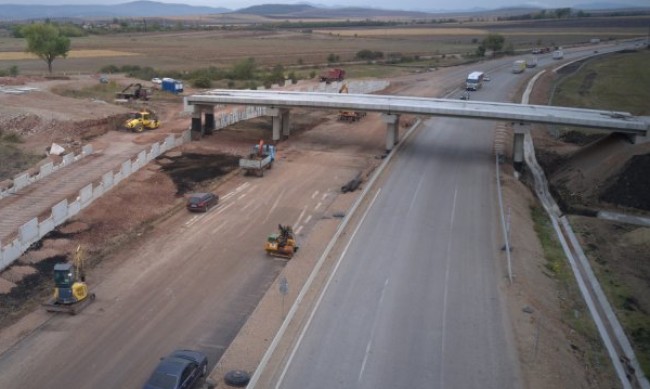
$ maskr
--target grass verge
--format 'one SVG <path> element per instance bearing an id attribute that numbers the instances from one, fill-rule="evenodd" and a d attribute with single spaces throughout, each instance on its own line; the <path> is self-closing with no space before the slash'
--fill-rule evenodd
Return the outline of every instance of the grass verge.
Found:
<path id="1" fill-rule="evenodd" d="M 544 266 L 546 275 L 556 281 L 557 292 L 562 314 L 562 321 L 572 330 L 566 335 L 571 348 L 582 360 L 586 370 L 599 375 L 603 374 L 614 375 L 613 369 L 596 327 L 586 306 L 561 246 L 556 236 L 550 220 L 541 206 L 531 207 L 531 216 L 534 223 L 534 228 L 542 246 L 546 262 Z"/>

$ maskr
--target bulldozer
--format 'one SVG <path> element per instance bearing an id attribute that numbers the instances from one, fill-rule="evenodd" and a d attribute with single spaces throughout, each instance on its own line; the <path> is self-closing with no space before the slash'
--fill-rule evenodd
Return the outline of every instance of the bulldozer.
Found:
<path id="1" fill-rule="evenodd" d="M 132 113 L 129 118 L 125 121 L 124 126 L 125 129 L 133 132 L 140 133 L 147 129 L 153 130 L 160 126 L 160 122 L 157 117 L 156 114 L 148 110 L 143 110 L 141 111 Z"/>
<path id="2" fill-rule="evenodd" d="M 366 116 L 366 112 L 349 111 L 345 110 L 341 110 L 339 113 L 338 120 L 342 121 L 353 122 L 357 121 Z M 345 94 L 349 93 L 347 83 L 344 83 L 340 89 L 339 89 L 338 93 L 345 93 Z"/>
<path id="3" fill-rule="evenodd" d="M 265 250 L 268 255 L 289 259 L 298 251 L 299 247 L 297 244 L 293 230 L 291 226 L 285 226 L 278 224 L 279 233 L 270 234 L 265 244 Z"/>
<path id="4" fill-rule="evenodd" d="M 81 246 L 78 246 L 74 256 L 73 262 L 59 263 L 54 266 L 54 271 L 53 276 L 55 285 L 54 290 L 53 297 L 44 304 L 47 311 L 68 313 L 74 315 L 91 303 L 95 298 L 95 294 L 89 292 L 85 279 L 84 263 L 85 259 Z"/>

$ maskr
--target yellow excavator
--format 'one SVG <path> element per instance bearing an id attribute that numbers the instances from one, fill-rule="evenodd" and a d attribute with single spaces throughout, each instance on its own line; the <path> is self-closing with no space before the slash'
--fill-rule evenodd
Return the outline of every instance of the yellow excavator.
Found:
<path id="1" fill-rule="evenodd" d="M 354 122 L 360 119 L 366 115 L 366 112 L 362 112 L 342 110 L 339 113 L 338 119 L 341 121 Z M 348 86 L 345 82 L 340 89 L 338 93 L 345 93 L 345 94 L 349 93 Z"/>
<path id="2" fill-rule="evenodd" d="M 74 315 L 91 303 L 95 298 L 95 294 L 89 292 L 85 279 L 84 263 L 85 259 L 81 246 L 78 246 L 74 256 L 73 262 L 59 263 L 54 266 L 54 274 L 53 276 L 55 285 L 53 297 L 44 305 L 47 311 L 68 313 Z"/>
<path id="3" fill-rule="evenodd" d="M 291 226 L 285 226 L 278 224 L 279 233 L 270 234 L 265 244 L 265 250 L 268 255 L 290 259 L 292 258 L 294 254 L 298 251 L 299 247 L 297 244 L 293 230 Z"/>

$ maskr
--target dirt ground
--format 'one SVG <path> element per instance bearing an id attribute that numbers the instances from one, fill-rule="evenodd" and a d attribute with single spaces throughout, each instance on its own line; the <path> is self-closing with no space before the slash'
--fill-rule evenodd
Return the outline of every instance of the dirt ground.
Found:
<path id="1" fill-rule="evenodd" d="M 250 146 L 260 139 L 271 140 L 270 121 L 266 118 L 259 118 L 232 126 L 198 142 L 192 142 L 159 158 L 121 184 L 86 210 L 83 217 L 61 226 L 32 248 L 14 265 L 0 275 L 0 327 L 5 327 L 17 321 L 44 300 L 51 290 L 50 274 L 54 264 L 70 255 L 79 243 L 85 248 L 92 268 L 113 252 L 127 248 L 144 234 L 155 234 L 157 222 L 184 206 L 183 195 L 190 191 L 212 187 L 237 173 L 237 156 L 245 154 Z M 513 177 L 513 172 L 506 170 L 504 180 L 506 198 L 512 209 L 512 216 L 516 282 L 504 292 L 507 296 L 527 388 L 565 387 L 594 388 L 617 387 L 607 372 L 588 358 L 589 344 L 563 320 L 562 303 L 557 281 L 545 271 L 545 260 L 531 220 L 530 207 L 536 202 L 528 188 Z M 53 96 L 46 89 L 70 80 L 31 82 L 42 90 L 15 96 L 0 96 L 0 126 L 21 134 L 27 140 L 21 147 L 38 152 L 56 141 L 71 147 L 86 141 L 102 142 L 101 135 L 112 129 L 113 119 L 130 110 L 104 102 L 85 101 Z M 580 194 L 591 202 L 575 206 L 603 205 L 599 196 L 609 192 L 593 191 L 594 187 L 604 186 L 609 175 L 584 169 L 600 154 L 585 152 L 580 161 L 579 146 L 554 139 L 541 130 L 536 130 L 536 142 L 550 157 L 541 159 L 549 164 L 550 170 L 557 163 L 557 175 L 550 174 L 552 183 L 567 183 L 567 189 L 556 190 Z M 325 124 L 325 129 L 309 135 L 327 143 L 321 150 L 309 150 L 324 153 L 344 140 L 333 112 L 305 111 L 292 116 L 292 133 L 306 133 L 315 126 Z M 156 106 L 169 131 L 181 131 L 187 128 L 188 118 L 182 115 L 180 103 Z M 371 137 L 372 131 L 363 130 L 353 135 L 360 150 L 375 147 L 383 140 Z M 624 151 L 627 156 L 607 164 L 612 174 L 618 174 L 626 165 L 630 152 Z M 644 256 L 638 250 L 616 258 L 627 265 L 632 273 L 638 270 L 626 255 Z M 533 98 L 542 99 L 552 80 L 546 80 Z M 282 158 L 292 158 L 303 152 L 297 147 L 290 147 Z M 650 310 L 642 296 L 634 296 L 633 305 Z M 74 84 L 98 82 L 90 76 L 79 80 L 74 80 Z M 632 204 L 606 200 L 615 207 L 628 207 Z M 369 173 L 378 162 L 369 160 L 365 173 Z M 608 141 L 615 146 L 627 150 L 615 140 Z M 418 81 L 406 79 L 400 81 L 407 85 Z M 566 162 L 572 158 L 584 164 Z M 601 232 L 612 233 L 612 228 Z"/>

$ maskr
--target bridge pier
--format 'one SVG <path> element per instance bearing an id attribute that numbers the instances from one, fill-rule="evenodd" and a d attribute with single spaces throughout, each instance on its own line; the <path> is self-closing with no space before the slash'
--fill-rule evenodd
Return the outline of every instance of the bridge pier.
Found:
<path id="1" fill-rule="evenodd" d="M 204 115 L 205 118 L 204 125 L 205 134 L 212 134 L 215 129 L 214 109 L 214 105 L 208 105 L 210 106 L 205 106 L 203 110 L 204 110 L 205 114 Z"/>
<path id="2" fill-rule="evenodd" d="M 284 138 L 285 137 L 289 137 L 290 133 L 290 113 L 289 109 L 282 109 L 281 112 L 282 130 Z"/>
<path id="3" fill-rule="evenodd" d="M 515 128 L 513 136 L 513 165 L 518 171 L 523 164 L 524 162 L 524 142 L 525 130 L 522 128 Z"/>
<path id="4" fill-rule="evenodd" d="M 266 110 L 267 115 L 272 116 L 272 126 L 273 130 L 272 141 L 278 141 L 281 139 L 281 135 L 288 137 L 290 134 L 290 111 L 287 109 L 282 109 L 271 107 Z"/>
<path id="5" fill-rule="evenodd" d="M 386 135 L 386 152 L 390 152 L 393 148 L 399 141 L 399 124 L 400 114 L 382 114 L 383 121 L 387 124 Z"/>
<path id="6" fill-rule="evenodd" d="M 194 133 L 198 133 L 202 136 L 202 106 L 200 105 L 193 105 L 193 108 L 191 122 L 191 132 Z"/>
<path id="7" fill-rule="evenodd" d="M 200 137 L 207 134 L 212 134 L 215 128 L 214 109 L 214 105 L 197 105 L 199 104 L 193 106 L 192 116 L 191 123 L 191 130 L 193 134 L 196 134 Z M 202 118 L 203 115 L 205 119 L 203 123 Z"/>

